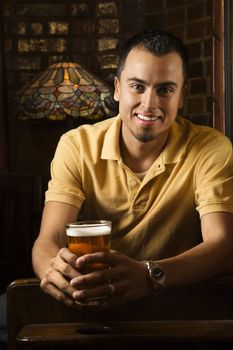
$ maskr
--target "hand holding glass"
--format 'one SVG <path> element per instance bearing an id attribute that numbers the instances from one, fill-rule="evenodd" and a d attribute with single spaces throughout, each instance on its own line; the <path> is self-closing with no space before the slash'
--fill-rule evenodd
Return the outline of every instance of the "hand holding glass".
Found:
<path id="1" fill-rule="evenodd" d="M 71 223 L 66 225 L 66 231 L 68 243 L 68 249 L 79 257 L 85 254 L 89 254 L 97 252 L 109 252 L 110 248 L 111 221 L 100 220 L 98 221 L 82 221 Z M 89 266 L 92 271 L 100 269 L 109 268 L 105 264 L 99 263 L 94 263 Z"/>

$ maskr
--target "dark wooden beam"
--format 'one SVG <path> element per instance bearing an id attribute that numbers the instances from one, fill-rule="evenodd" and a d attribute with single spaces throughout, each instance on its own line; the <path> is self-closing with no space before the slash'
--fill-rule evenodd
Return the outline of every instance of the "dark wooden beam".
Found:
<path id="1" fill-rule="evenodd" d="M 213 70 L 212 83 L 213 105 L 213 126 L 224 133 L 226 133 L 226 122 L 225 99 L 224 94 L 225 78 L 224 55 L 224 0 L 213 0 Z"/>
<path id="2" fill-rule="evenodd" d="M 0 3 L 0 171 L 2 171 L 6 170 L 7 166 L 7 157 L 6 136 L 6 112 L 5 105 L 6 101 L 5 99 L 6 93 L 5 93 L 7 88 L 6 85 L 4 87 L 4 81 L 5 81 L 4 77 L 3 62 L 3 52 L 4 54 L 3 45 L 3 25 L 2 14 L 2 3 Z"/>

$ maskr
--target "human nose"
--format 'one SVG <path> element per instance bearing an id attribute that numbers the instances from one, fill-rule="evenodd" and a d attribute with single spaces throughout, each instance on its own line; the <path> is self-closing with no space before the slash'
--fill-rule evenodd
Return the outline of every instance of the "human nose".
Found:
<path id="1" fill-rule="evenodd" d="M 142 104 L 144 108 L 149 109 L 153 109 L 157 107 L 158 107 L 158 97 L 155 91 L 153 90 L 146 90 L 143 95 L 142 98 Z"/>

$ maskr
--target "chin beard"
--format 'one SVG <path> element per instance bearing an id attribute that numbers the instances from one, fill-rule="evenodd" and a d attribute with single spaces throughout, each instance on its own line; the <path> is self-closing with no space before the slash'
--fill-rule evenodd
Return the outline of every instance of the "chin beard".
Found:
<path id="1" fill-rule="evenodd" d="M 141 142 L 144 143 L 145 143 L 149 142 L 153 140 L 153 137 L 151 135 L 144 133 L 140 134 L 135 135 L 136 139 Z"/>

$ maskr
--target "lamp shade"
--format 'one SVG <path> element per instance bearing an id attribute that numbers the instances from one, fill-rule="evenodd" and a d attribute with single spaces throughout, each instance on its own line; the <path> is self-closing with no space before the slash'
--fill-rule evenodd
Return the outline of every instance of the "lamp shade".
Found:
<path id="1" fill-rule="evenodd" d="M 114 112 L 110 109 L 112 101 L 112 92 L 109 86 L 77 63 L 63 62 L 53 64 L 40 73 L 33 81 L 22 88 L 18 93 L 16 97 L 17 101 L 17 117 L 20 119 L 36 119 L 47 118 L 51 120 L 62 120 L 69 116 L 75 118 L 84 117 L 90 119 L 98 119 L 106 115 L 111 116 Z"/>

